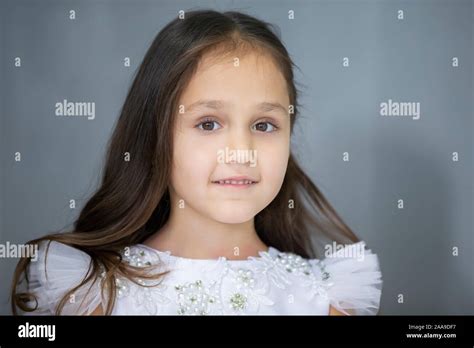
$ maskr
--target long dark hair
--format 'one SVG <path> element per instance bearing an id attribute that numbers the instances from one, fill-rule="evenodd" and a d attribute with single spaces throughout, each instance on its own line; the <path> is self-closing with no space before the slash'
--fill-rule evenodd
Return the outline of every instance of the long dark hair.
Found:
<path id="1" fill-rule="evenodd" d="M 286 80 L 290 103 L 294 108 L 291 120 L 291 131 L 298 114 L 298 93 L 293 74 L 294 64 L 272 25 L 243 13 L 202 10 L 185 13 L 185 19 L 175 18 L 160 31 L 149 48 L 133 80 L 108 146 L 102 180 L 99 188 L 84 206 L 71 231 L 51 234 L 27 242 L 34 245 L 44 241 L 57 241 L 82 250 L 91 256 L 90 275 L 60 300 L 55 314 L 60 314 L 69 296 L 80 287 L 97 280 L 101 269 L 105 268 L 106 276 L 103 285 L 107 290 L 108 299 L 105 314 L 111 314 L 115 301 L 115 279 L 118 274 L 135 281 L 137 277 L 153 277 L 123 262 L 120 252 L 124 247 L 142 242 L 166 223 L 170 214 L 170 199 L 168 189 L 173 148 L 172 133 L 180 95 L 190 80 L 202 55 L 210 50 L 218 50 L 220 55 L 244 47 L 262 50 L 271 55 Z M 275 199 L 255 217 L 255 228 L 262 241 L 280 250 L 295 253 L 305 257 L 317 257 L 312 238 L 343 243 L 359 241 L 357 237 L 338 215 L 317 187 L 297 163 L 291 153 L 282 187 Z M 27 306 L 28 301 L 35 298 L 33 293 L 17 291 L 17 286 L 25 280 L 31 258 L 22 258 L 16 267 L 12 287 L 12 312 L 17 315 L 17 307 L 25 311 L 36 310 Z M 130 156 L 130 161 L 123 161 L 126 155 Z"/>

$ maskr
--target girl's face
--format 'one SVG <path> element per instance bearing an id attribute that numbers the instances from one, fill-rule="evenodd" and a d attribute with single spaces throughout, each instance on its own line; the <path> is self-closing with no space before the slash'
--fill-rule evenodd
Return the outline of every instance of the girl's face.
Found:
<path id="1" fill-rule="evenodd" d="M 178 208 L 181 199 L 185 209 L 191 208 L 200 214 L 222 223 L 241 223 L 251 220 L 273 200 L 281 188 L 286 171 L 290 150 L 290 131 L 289 98 L 285 80 L 271 58 L 253 53 L 247 53 L 246 55 L 217 60 L 211 56 L 204 56 L 195 74 L 181 96 L 175 127 L 172 175 L 170 191 L 173 207 Z M 252 184 L 221 184 L 220 179 L 243 176 L 257 182 Z"/>

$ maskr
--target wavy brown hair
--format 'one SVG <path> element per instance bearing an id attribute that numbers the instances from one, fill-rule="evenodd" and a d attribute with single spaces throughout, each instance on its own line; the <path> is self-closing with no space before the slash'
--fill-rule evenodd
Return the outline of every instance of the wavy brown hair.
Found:
<path id="1" fill-rule="evenodd" d="M 294 63 L 279 38 L 278 30 L 270 24 L 245 14 L 231 11 L 222 13 L 209 10 L 185 12 L 185 19 L 176 18 L 164 27 L 153 41 L 136 73 L 124 103 L 112 136 L 109 140 L 101 184 L 82 209 L 71 231 L 50 234 L 27 242 L 32 245 L 45 241 L 57 241 L 81 250 L 92 257 L 88 276 L 57 303 L 56 314 L 60 314 L 69 296 L 77 289 L 98 280 L 101 270 L 106 269 L 103 288 L 107 295 L 105 314 L 111 314 L 115 301 L 115 280 L 118 275 L 124 276 L 133 281 L 140 277 L 158 279 L 163 273 L 153 274 L 131 266 L 122 261 L 121 251 L 127 246 L 140 243 L 159 230 L 168 220 L 171 208 L 168 188 L 173 150 L 172 134 L 180 95 L 192 77 L 203 54 L 213 51 L 218 55 L 239 51 L 258 50 L 269 55 L 276 63 L 286 80 L 290 103 L 294 108 L 291 120 L 291 133 L 298 114 L 298 92 L 293 74 Z M 357 237 L 338 215 L 321 192 L 298 164 L 293 154 L 290 154 L 287 170 L 281 189 L 273 201 L 254 218 L 256 232 L 264 243 L 283 251 L 296 253 L 304 257 L 316 257 L 313 238 L 343 243 L 359 241 Z M 29 307 L 28 303 L 37 298 L 27 290 L 19 292 L 19 285 L 24 282 L 28 283 L 28 269 L 31 258 L 21 258 L 14 273 L 11 293 L 12 299 L 12 312 L 16 315 L 18 308 L 26 312 L 35 310 L 37 306 Z M 130 153 L 130 161 L 124 161 L 124 153 Z M 291 210 L 289 204 L 295 204 Z"/>

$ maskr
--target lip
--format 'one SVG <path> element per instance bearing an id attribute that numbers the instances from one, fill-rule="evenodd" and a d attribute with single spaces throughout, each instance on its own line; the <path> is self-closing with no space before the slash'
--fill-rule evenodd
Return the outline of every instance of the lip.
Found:
<path id="1" fill-rule="evenodd" d="M 212 181 L 212 183 L 223 187 L 234 187 L 245 188 L 250 187 L 258 183 L 258 181 L 248 176 L 233 176 Z"/>

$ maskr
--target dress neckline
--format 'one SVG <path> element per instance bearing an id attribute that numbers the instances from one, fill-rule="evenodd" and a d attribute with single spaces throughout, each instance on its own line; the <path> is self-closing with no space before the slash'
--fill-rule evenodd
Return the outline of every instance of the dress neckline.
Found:
<path id="1" fill-rule="evenodd" d="M 271 246 L 269 246 L 267 250 L 261 251 L 258 252 L 258 256 L 249 256 L 245 259 L 228 259 L 227 257 L 221 256 L 217 258 L 209 259 L 205 259 L 189 258 L 175 255 L 169 250 L 159 250 L 150 246 L 140 243 L 135 246 L 141 247 L 150 251 L 160 256 L 165 256 L 168 260 L 177 262 L 188 263 L 214 263 L 220 261 L 224 261 L 237 264 L 242 263 L 246 263 L 251 262 L 262 259 L 269 256 L 273 256 L 278 254 L 279 250 Z"/>

